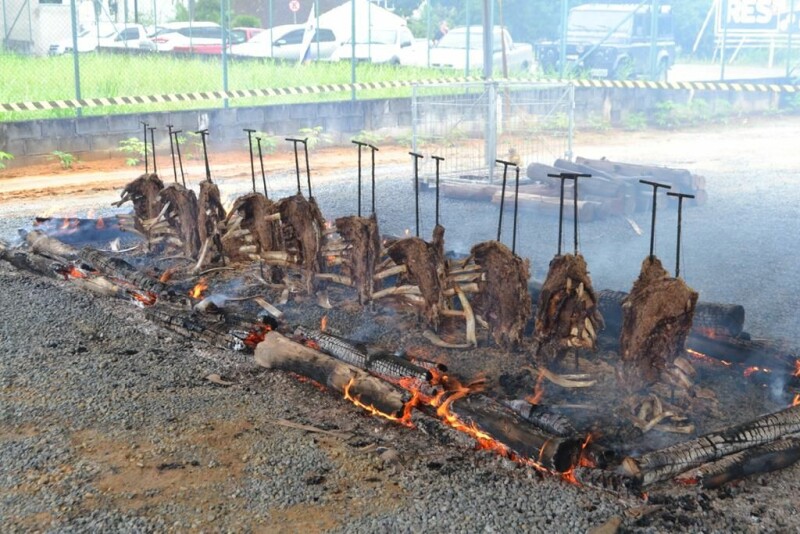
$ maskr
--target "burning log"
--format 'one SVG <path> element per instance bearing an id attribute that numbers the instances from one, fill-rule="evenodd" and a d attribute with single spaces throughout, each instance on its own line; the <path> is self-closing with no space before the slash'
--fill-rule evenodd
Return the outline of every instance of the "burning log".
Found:
<path id="1" fill-rule="evenodd" d="M 408 272 L 401 278 L 406 278 L 412 284 L 418 286 L 424 301 L 424 315 L 427 321 L 433 328 L 438 329 L 440 313 L 445 307 L 444 291 L 446 276 L 446 266 L 444 256 L 444 228 L 438 224 L 434 229 L 432 242 L 428 243 L 418 237 L 412 237 L 398 240 L 389 247 L 387 253 L 396 264 L 406 266 Z"/>
<path id="2" fill-rule="evenodd" d="M 292 341 L 275 332 L 270 332 L 265 337 L 264 341 L 257 346 L 255 353 L 255 360 L 257 364 L 270 369 L 277 369 L 296 373 L 311 379 L 344 395 L 345 393 L 366 407 L 371 407 L 396 420 L 400 420 L 405 412 L 408 399 L 404 393 L 387 383 L 369 374 L 365 371 Z"/>
<path id="3" fill-rule="evenodd" d="M 373 296 L 375 280 L 376 267 L 381 249 L 381 239 L 375 214 L 373 213 L 369 218 L 353 216 L 336 219 L 336 226 L 340 234 L 349 248 L 344 257 L 343 271 L 353 282 L 357 291 L 359 303 L 363 305 L 371 301 Z"/>
<path id="4" fill-rule="evenodd" d="M 233 259 L 237 259 L 243 256 L 239 249 L 244 243 L 244 239 L 236 238 L 243 236 L 252 236 L 252 241 L 256 248 L 254 253 L 263 258 L 266 252 L 284 250 L 283 242 L 279 221 L 274 218 L 278 214 L 276 205 L 260 193 L 250 193 L 236 199 L 226 219 L 226 235 L 222 237 L 226 244 L 226 254 Z M 242 228 L 242 234 L 238 236 L 231 234 Z M 230 245 L 226 242 L 231 235 Z M 232 220 L 237 217 L 235 226 Z M 250 254 L 244 256 L 251 258 Z"/>
<path id="5" fill-rule="evenodd" d="M 640 275 L 623 304 L 623 325 L 620 340 L 623 380 L 630 389 L 637 390 L 655 383 L 683 352 L 686 339 L 691 328 L 693 315 L 698 295 L 680 279 L 670 277 L 657 258 L 648 256 L 643 263 Z"/>
<path id="6" fill-rule="evenodd" d="M 198 197 L 197 226 L 197 230 L 200 243 L 205 243 L 207 239 L 214 244 L 220 257 L 224 259 L 224 251 L 221 236 L 221 227 L 222 223 L 226 218 L 225 210 L 222 204 L 219 189 L 216 184 L 208 180 L 200 183 L 200 193 Z"/>
<path id="7" fill-rule="evenodd" d="M 690 349 L 719 360 L 763 367 L 773 370 L 782 370 L 786 372 L 793 372 L 796 361 L 800 360 L 800 349 L 787 343 L 763 339 L 748 339 L 720 336 L 709 338 L 692 332 L 688 339 L 687 344 Z"/>
<path id="8" fill-rule="evenodd" d="M 473 303 L 474 312 L 483 317 L 489 324 L 492 337 L 498 345 L 507 348 L 517 346 L 522 338 L 525 327 L 531 315 L 531 299 L 527 289 L 530 267 L 529 262 L 512 253 L 505 245 L 496 241 L 489 241 L 472 246 L 471 254 L 475 262 L 486 274 L 486 279 L 478 282 L 479 291 Z"/>
<path id="9" fill-rule="evenodd" d="M 323 233 L 324 219 L 314 199 L 307 199 L 299 194 L 279 200 L 276 207 L 280 213 L 284 231 L 283 238 L 287 249 L 296 249 L 302 266 L 304 270 L 303 274 L 305 281 L 306 291 L 309 295 L 313 293 L 315 275 L 321 271 L 321 263 L 319 255 Z"/>
<path id="10" fill-rule="evenodd" d="M 756 474 L 763 474 L 788 467 L 800 460 L 800 438 L 795 437 L 782 439 L 772 443 L 756 447 L 727 456 L 718 461 L 707 464 L 686 473 L 675 479 L 679 482 L 687 484 L 699 484 L 705 489 L 715 489 L 729 482 L 747 477 Z"/>
<path id="11" fill-rule="evenodd" d="M 10 247 L 5 243 L 0 240 L 0 260 L 4 260 L 18 269 L 24 270 L 51 278 L 57 278 L 56 269 L 63 268 L 64 265 L 39 255 Z"/>
<path id="12" fill-rule="evenodd" d="M 569 437 L 577 435 L 577 433 L 569 420 L 564 416 L 549 409 L 545 406 L 538 404 L 533 404 L 525 400 L 520 399 L 502 402 L 504 405 L 510 408 L 524 419 L 544 431 L 560 437 Z"/>
<path id="13" fill-rule="evenodd" d="M 159 194 L 159 199 L 170 206 L 165 216 L 169 227 L 173 229 L 180 240 L 182 244 L 184 254 L 189 258 L 197 258 L 201 243 L 198 233 L 198 201 L 194 192 L 177 183 L 173 183 L 162 189 Z M 159 234 L 151 228 L 149 235 Z"/>
<path id="14" fill-rule="evenodd" d="M 565 254 L 554 258 L 550 264 L 548 275 L 539 295 L 534 337 L 538 347 L 536 353 L 546 363 L 555 359 L 568 350 L 575 348 L 595 350 L 597 334 L 605 325 L 597 306 L 597 298 L 593 289 L 585 260 L 582 255 Z"/>
<path id="15" fill-rule="evenodd" d="M 121 199 L 111 205 L 118 207 L 130 200 L 133 204 L 135 216 L 134 223 L 136 229 L 144 234 L 145 230 L 142 221 L 150 220 L 156 218 L 163 208 L 163 204 L 159 196 L 159 194 L 164 187 L 163 183 L 157 175 L 153 174 L 144 174 L 126 185 L 121 194 Z"/>
<path id="16" fill-rule="evenodd" d="M 709 462 L 721 459 L 725 456 L 773 442 L 783 437 L 800 432 L 800 404 L 756 419 L 659 450 L 647 453 L 638 458 L 627 457 L 623 462 L 623 467 L 627 473 L 638 478 L 644 486 L 668 479 Z"/>
<path id="17" fill-rule="evenodd" d="M 735 337 L 740 335 L 743 330 L 745 315 L 744 307 L 740 305 L 704 302 L 698 302 L 696 306 L 692 326 L 692 332 L 710 337 L 725 336 Z M 628 294 L 620 291 L 602 290 L 598 292 L 598 304 L 610 336 L 622 328 L 623 302 Z"/>

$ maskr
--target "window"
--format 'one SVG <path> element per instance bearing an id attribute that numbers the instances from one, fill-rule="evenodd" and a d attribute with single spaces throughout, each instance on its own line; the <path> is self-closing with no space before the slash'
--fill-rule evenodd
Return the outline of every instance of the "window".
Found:
<path id="1" fill-rule="evenodd" d="M 115 40 L 120 41 L 135 40 L 140 38 L 139 33 L 139 28 L 127 28 L 120 32 L 120 33 Z"/>
<path id="2" fill-rule="evenodd" d="M 231 44 L 238 44 L 242 43 L 246 41 L 246 35 L 245 31 L 241 30 L 231 30 L 229 34 L 228 39 Z"/>
<path id="3" fill-rule="evenodd" d="M 275 41 L 274 45 L 288 45 L 301 44 L 303 40 L 304 30 L 299 28 L 298 30 L 294 30 L 288 33 L 281 38 Z"/>
<path id="4" fill-rule="evenodd" d="M 331 30 L 322 28 L 318 30 L 319 42 L 335 42 L 336 40 L 335 34 Z M 317 37 L 315 34 L 314 41 Z"/>
<path id="5" fill-rule="evenodd" d="M 40 0 L 39 3 L 40 4 L 63 4 L 63 0 Z"/>

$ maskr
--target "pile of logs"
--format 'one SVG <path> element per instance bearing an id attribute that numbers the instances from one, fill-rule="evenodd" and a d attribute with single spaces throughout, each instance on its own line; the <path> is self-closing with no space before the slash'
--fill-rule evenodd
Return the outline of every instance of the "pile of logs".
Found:
<path id="1" fill-rule="evenodd" d="M 650 208 L 651 197 L 640 187 L 639 180 L 643 178 L 670 185 L 681 191 L 695 196 L 689 205 L 702 205 L 706 202 L 705 179 L 687 170 L 648 165 L 640 165 L 578 157 L 575 162 L 563 159 L 556 159 L 552 166 L 532 162 L 527 168 L 527 181 L 521 182 L 519 187 L 518 204 L 520 208 L 551 215 L 558 216 L 560 203 L 559 183 L 548 176 L 565 172 L 587 173 L 592 175 L 592 179 L 581 182 L 581 199 L 577 202 L 578 216 L 581 221 L 590 221 L 616 215 L 629 215 Z M 441 193 L 444 197 L 474 200 L 490 200 L 496 204 L 501 204 L 501 185 L 476 182 L 471 180 L 460 180 L 448 179 L 441 184 Z M 505 202 L 514 202 L 515 191 L 506 191 Z M 566 190 L 565 199 L 572 205 L 572 191 Z"/>

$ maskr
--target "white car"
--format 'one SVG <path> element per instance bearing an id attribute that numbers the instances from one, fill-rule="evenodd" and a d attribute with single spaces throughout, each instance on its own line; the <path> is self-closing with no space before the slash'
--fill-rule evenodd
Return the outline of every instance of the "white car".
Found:
<path id="1" fill-rule="evenodd" d="M 171 52 L 176 46 L 185 47 L 196 45 L 221 44 L 222 40 L 222 29 L 220 25 L 212 22 L 195 21 L 191 23 L 187 22 L 172 22 L 164 24 L 154 33 L 150 35 L 148 40 L 141 43 L 140 48 L 162 52 Z"/>
<path id="2" fill-rule="evenodd" d="M 412 33 L 406 26 L 393 29 L 380 29 L 374 28 L 368 33 L 357 37 L 355 45 L 355 59 L 359 61 L 369 61 L 373 63 L 387 63 L 396 65 L 411 63 L 414 56 L 420 52 L 419 48 L 416 44 Z M 352 40 L 348 40 L 332 54 L 331 61 L 350 60 L 353 54 Z"/>
<path id="3" fill-rule="evenodd" d="M 430 67 L 464 70 L 467 62 L 467 39 L 469 31 L 469 64 L 471 69 L 480 70 L 483 65 L 483 28 L 479 26 L 470 26 L 469 30 L 465 27 L 453 28 L 440 40 L 438 44 L 430 49 Z M 496 68 L 502 65 L 504 43 L 506 59 L 509 70 L 516 70 L 530 72 L 534 65 L 534 55 L 532 45 L 525 43 L 515 43 L 506 29 L 495 26 L 493 30 L 493 63 Z M 417 64 L 425 64 L 428 58 L 419 58 L 423 63 Z"/>
<path id="4" fill-rule="evenodd" d="M 100 23 L 99 25 L 81 30 L 78 35 L 78 52 L 88 52 L 103 48 L 139 48 L 142 41 L 146 40 L 146 29 L 140 24 L 130 24 Z M 51 45 L 48 50 L 49 55 L 57 55 L 73 51 L 73 39 L 67 39 Z"/>
<path id="5" fill-rule="evenodd" d="M 330 29 L 320 28 L 310 39 L 310 45 L 308 39 L 304 40 L 306 34 L 305 25 L 284 25 L 265 30 L 247 42 L 235 45 L 231 49 L 231 54 L 237 56 L 272 58 L 290 61 L 299 61 L 306 55 L 306 59 L 328 59 L 339 45 L 334 32 Z M 319 48 L 317 44 L 317 38 L 319 38 Z"/>

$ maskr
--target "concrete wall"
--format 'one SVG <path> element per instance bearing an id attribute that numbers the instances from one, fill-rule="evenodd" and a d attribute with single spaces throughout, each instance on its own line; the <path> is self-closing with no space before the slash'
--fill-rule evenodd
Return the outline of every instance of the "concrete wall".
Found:
<path id="1" fill-rule="evenodd" d="M 165 125 L 170 124 L 183 131 L 192 131 L 208 127 L 211 132 L 209 143 L 210 150 L 222 150 L 234 147 L 246 148 L 244 128 L 252 128 L 282 137 L 295 135 L 300 128 L 321 126 L 338 141 L 348 143 L 351 136 L 365 130 L 391 134 L 411 131 L 411 99 L 370 100 L 218 109 L 85 117 L 0 123 L 0 150 L 14 155 L 15 159 L 8 163 L 15 166 L 40 161 L 55 150 L 72 153 L 83 159 L 113 156 L 122 157 L 118 150 L 119 142 L 130 137 L 142 137 L 140 120 L 158 128 L 156 134 L 157 144 L 163 149 L 169 147 Z M 576 90 L 576 122 L 579 126 L 600 118 L 616 125 L 622 124 L 631 113 L 644 113 L 653 118 L 658 103 L 669 100 L 684 105 L 692 99 L 705 99 L 712 108 L 725 100 L 728 111 L 734 108 L 738 114 L 779 109 L 781 102 L 779 95 L 768 93 L 701 92 L 588 88 Z"/>

